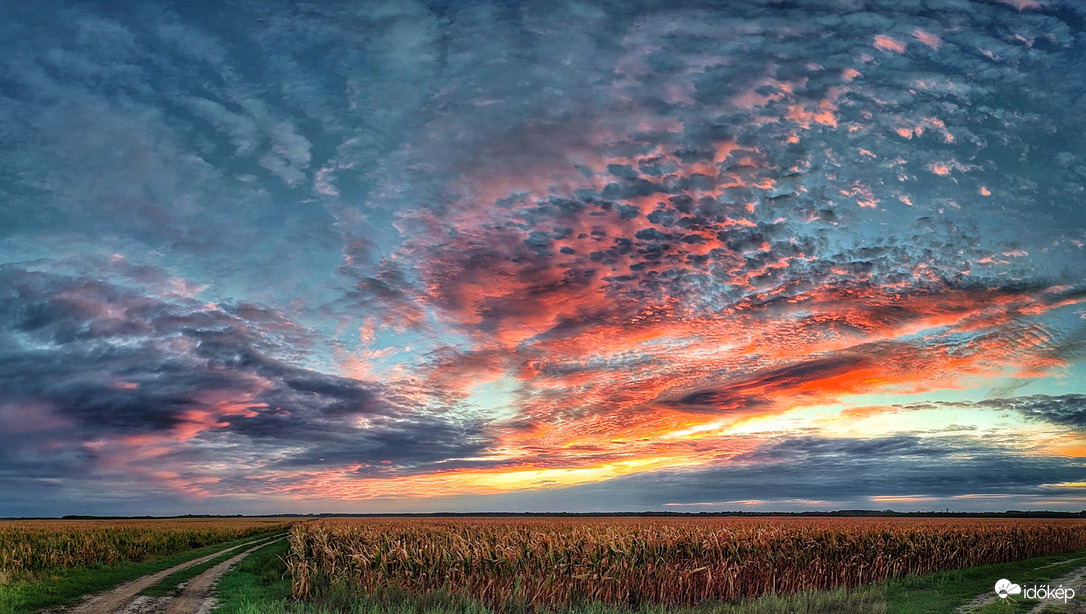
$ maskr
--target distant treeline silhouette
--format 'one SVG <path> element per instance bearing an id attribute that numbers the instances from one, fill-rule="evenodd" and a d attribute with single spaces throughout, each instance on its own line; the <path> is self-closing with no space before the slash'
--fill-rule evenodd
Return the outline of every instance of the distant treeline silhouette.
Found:
<path id="1" fill-rule="evenodd" d="M 441 512 L 419 513 L 335 513 L 231 515 L 193 514 L 169 516 L 142 515 L 138 516 L 67 515 L 59 518 L 66 520 L 162 519 L 269 518 L 311 518 L 334 517 L 358 518 L 419 517 L 539 517 L 571 518 L 588 517 L 794 517 L 917 517 L 996 518 L 1086 518 L 1086 510 L 1071 512 L 1043 510 L 1009 510 L 1000 512 L 928 511 L 909 511 L 853 509 L 849 510 L 788 512 L 782 511 L 736 511 L 696 512 L 652 511 L 628 512 Z M 50 517 L 21 517 L 20 519 L 44 519 Z"/>

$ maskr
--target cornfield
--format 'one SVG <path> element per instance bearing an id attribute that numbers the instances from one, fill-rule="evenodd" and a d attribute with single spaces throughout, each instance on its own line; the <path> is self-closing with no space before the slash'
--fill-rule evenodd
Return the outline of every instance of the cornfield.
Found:
<path id="1" fill-rule="evenodd" d="M 310 598 L 318 583 L 346 584 L 351 590 L 373 593 L 392 587 L 415 592 L 438 590 L 469 596 L 495 608 L 544 609 L 596 601 L 612 604 L 694 605 L 703 602 L 857 585 L 912 573 L 920 574 L 1086 549 L 1086 522 L 1077 520 L 805 518 L 721 518 L 699 519 L 634 518 L 582 519 L 334 519 L 294 525 L 288 562 L 295 598 Z"/>
<path id="2" fill-rule="evenodd" d="M 11 579 L 37 572 L 84 566 L 109 565 L 121 562 L 139 560 L 152 555 L 165 555 L 276 530 L 286 529 L 291 523 L 278 520 L 240 519 L 158 519 L 154 520 L 78 520 L 0 521 L 0 577 Z"/>

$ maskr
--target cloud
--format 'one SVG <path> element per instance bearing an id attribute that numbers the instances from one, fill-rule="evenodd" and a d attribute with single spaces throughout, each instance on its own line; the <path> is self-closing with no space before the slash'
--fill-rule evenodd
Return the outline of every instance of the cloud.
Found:
<path id="1" fill-rule="evenodd" d="M 1067 498 L 1064 509 L 1078 509 L 1080 492 L 1066 486 L 1060 495 L 1054 494 L 1050 475 L 1066 481 L 1083 472 L 1079 460 L 1008 453 L 1004 445 L 1013 443 L 970 437 L 930 438 L 904 435 L 867 439 L 843 439 L 826 437 L 781 435 L 763 443 L 747 453 L 709 467 L 635 474 L 592 484 L 466 498 L 451 496 L 430 504 L 430 508 L 458 511 L 532 509 L 536 510 L 623 511 L 666 510 L 674 511 L 765 510 L 902 509 L 927 510 L 948 507 L 955 510 L 988 511 L 1010 507 L 1057 508 L 1060 496 Z"/>
<path id="2" fill-rule="evenodd" d="M 1082 54 L 1080 7 L 1053 2 L 764 3 L 596 4 L 258 3 L 215 11 L 174 2 L 120 14 L 108 7 L 57 2 L 43 19 L 15 6 L 0 9 L 2 61 L 0 215 L 0 358 L 6 366 L 1 420 L 20 433 L 0 465 L 42 480 L 72 480 L 72 467 L 91 466 L 96 483 L 122 483 L 125 463 L 147 468 L 138 479 L 190 497 L 233 492 L 304 498 L 307 488 L 351 498 L 501 490 L 613 480 L 647 489 L 644 501 L 684 503 L 663 495 L 703 471 L 753 482 L 734 499 L 769 500 L 791 463 L 902 456 L 905 468 L 922 456 L 974 454 L 893 437 L 864 446 L 792 437 L 780 449 L 728 433 L 809 406 L 854 406 L 861 395 L 916 399 L 952 412 L 948 398 L 994 396 L 982 406 L 1046 428 L 1078 429 L 1074 383 L 1060 396 L 1056 379 L 1081 371 L 1081 268 L 1086 222 L 1081 208 L 1084 98 L 1075 84 Z M 944 496 L 937 484 L 901 474 L 914 488 L 870 496 Z M 215 462 L 216 453 L 241 470 L 231 477 Z M 994 462 L 1010 451 L 977 451 Z"/>
<path id="3" fill-rule="evenodd" d="M 1002 409 L 1007 409 L 1019 412 L 1030 418 L 1034 418 L 1058 424 L 1066 425 L 1080 429 L 1086 426 L 1086 395 L 1078 394 L 1067 394 L 1063 395 L 1035 395 L 1001 399 L 990 399 L 977 404 Z"/>
<path id="4" fill-rule="evenodd" d="M 816 438 L 784 438 L 721 466 L 690 471 L 668 471 L 625 477 L 602 484 L 582 486 L 559 493 L 550 492 L 540 498 L 566 497 L 582 501 L 612 501 L 605 509 L 663 509 L 667 503 L 690 504 L 708 502 L 718 509 L 743 509 L 743 501 L 775 501 L 786 497 L 793 500 L 789 508 L 810 509 L 817 507 L 884 507 L 871 502 L 874 497 L 922 494 L 936 501 L 951 501 L 955 496 L 1003 494 L 1020 497 L 1048 494 L 1042 485 L 1052 481 L 1049 476 L 1070 480 L 1082 473 L 1081 463 L 1061 459 L 1018 456 L 977 441 L 935 440 L 903 436 L 872 440 L 839 440 Z M 965 504 L 965 499 L 958 499 L 955 508 Z M 804 505 L 803 500 L 826 503 Z"/>
<path id="5" fill-rule="evenodd" d="M 284 345 L 292 351 L 306 344 L 311 333 L 276 312 L 245 303 L 204 309 L 192 300 L 157 301 L 99 281 L 34 272 L 8 266 L 0 270 L 7 291 L 0 305 L 0 317 L 6 350 L 1 353 L 4 427 L 9 470 L 17 470 L 29 462 L 48 477 L 71 479 L 78 465 L 87 479 L 138 460 L 141 466 L 128 472 L 149 481 L 179 461 L 189 468 L 213 461 L 215 452 L 204 445 L 225 440 L 244 461 L 230 469 L 241 477 L 268 465 L 269 455 L 282 467 L 316 466 L 320 463 L 389 464 L 394 469 L 480 453 L 489 441 L 477 423 L 445 419 L 420 405 L 427 393 L 323 374 L 296 367 L 278 358 Z M 192 487 L 204 495 L 218 493 L 213 486 Z M 51 457 L 47 464 L 36 461 L 44 455 Z M 194 479 L 207 473 L 192 472 Z"/>

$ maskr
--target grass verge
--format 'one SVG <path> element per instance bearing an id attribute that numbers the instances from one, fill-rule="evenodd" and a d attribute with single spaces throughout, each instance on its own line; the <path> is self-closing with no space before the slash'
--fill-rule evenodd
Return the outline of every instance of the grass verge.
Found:
<path id="1" fill-rule="evenodd" d="M 213 610 L 213 614 L 248 614 L 290 612 L 317 612 L 307 608 L 312 604 L 295 604 L 290 602 L 291 586 L 284 561 L 290 545 L 286 540 L 267 545 L 247 557 L 220 579 L 214 590 L 219 605 Z"/>
<path id="2" fill-rule="evenodd" d="M 926 576 L 909 576 L 885 582 L 887 602 L 891 612 L 905 614 L 920 614 L 952 612 L 960 606 L 968 604 L 978 596 L 994 595 L 994 585 L 997 580 L 1007 578 L 1022 586 L 1048 583 L 1080 567 L 1086 567 L 1086 551 L 1070 553 L 938 573 Z M 1009 613 L 1029 611 L 1043 602 L 1016 597 L 1014 602 L 1000 600 L 976 611 L 985 614 L 992 612 Z M 1084 596 L 1076 596 L 1077 601 Z"/>
<path id="3" fill-rule="evenodd" d="M 81 596 L 106 590 L 128 581 L 231 547 L 256 541 L 269 537 L 265 534 L 218 544 L 139 562 L 130 562 L 117 565 L 85 568 L 76 568 L 36 574 L 33 579 L 0 586 L 0 614 L 30 614 L 42 609 L 67 605 L 77 602 Z"/>
<path id="4" fill-rule="evenodd" d="M 806 592 L 785 596 L 770 596 L 737 602 L 713 603 L 687 608 L 648 606 L 637 608 L 591 604 L 563 610 L 561 614 L 786 614 L 949 614 L 979 596 L 991 594 L 996 580 L 1006 577 L 1023 586 L 1048 583 L 1073 570 L 1086 565 L 1086 551 L 919 576 L 910 576 L 854 588 Z M 288 545 L 281 541 L 257 551 L 222 578 L 216 590 L 220 605 L 212 612 L 221 614 L 495 614 L 491 610 L 472 600 L 440 592 L 416 594 L 389 589 L 377 595 L 356 594 L 344 587 L 333 584 L 322 587 L 317 598 L 310 602 L 296 602 L 290 599 L 290 582 L 281 558 L 286 556 Z M 979 610 L 980 614 L 1029 612 L 1041 602 L 1017 598 L 1015 602 L 997 601 Z M 520 614 L 527 610 L 512 604 L 502 610 L 502 614 Z M 1053 605 L 1044 611 L 1061 612 L 1063 606 Z"/>

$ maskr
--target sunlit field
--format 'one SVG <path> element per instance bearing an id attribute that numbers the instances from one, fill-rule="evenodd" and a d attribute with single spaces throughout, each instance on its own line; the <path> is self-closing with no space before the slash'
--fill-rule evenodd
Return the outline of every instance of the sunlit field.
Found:
<path id="1" fill-rule="evenodd" d="M 550 610 L 591 603 L 636 607 L 646 605 L 680 606 L 853 586 L 911 574 L 924 574 L 1086 549 L 1086 519 L 826 518 L 750 518 L 408 519 L 330 519 L 294 525 L 287 564 L 295 598 L 308 599 L 328 590 L 369 595 L 390 589 L 420 594 L 435 591 L 464 596 L 498 610 Z"/>

